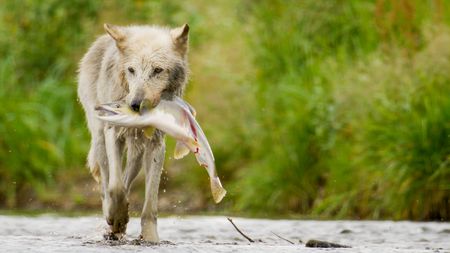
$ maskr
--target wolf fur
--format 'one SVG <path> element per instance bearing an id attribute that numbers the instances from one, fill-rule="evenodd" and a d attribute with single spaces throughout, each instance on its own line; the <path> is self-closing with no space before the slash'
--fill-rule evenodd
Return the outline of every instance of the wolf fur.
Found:
<path id="1" fill-rule="evenodd" d="M 157 207 L 158 191 L 165 151 L 164 134 L 160 131 L 156 130 L 150 138 L 146 137 L 141 129 L 121 128 L 108 125 L 97 119 L 94 111 L 95 105 L 121 100 L 125 100 L 133 110 L 139 111 L 141 104 L 156 106 L 161 99 L 171 99 L 174 95 L 181 96 L 187 81 L 188 72 L 187 59 L 189 28 L 187 24 L 174 29 L 152 26 L 131 26 L 123 27 L 104 24 L 107 34 L 100 37 L 95 41 L 80 62 L 78 80 L 78 96 L 86 115 L 87 123 L 91 136 L 91 146 L 88 154 L 87 163 L 93 176 L 102 185 L 102 204 L 103 212 L 110 229 L 107 234 L 113 238 L 120 237 L 125 233 L 128 220 L 128 195 L 133 182 L 141 168 L 145 168 L 145 200 L 141 218 L 141 238 L 154 243 L 159 241 L 157 230 Z M 126 165 L 122 170 L 122 156 L 126 156 Z"/>

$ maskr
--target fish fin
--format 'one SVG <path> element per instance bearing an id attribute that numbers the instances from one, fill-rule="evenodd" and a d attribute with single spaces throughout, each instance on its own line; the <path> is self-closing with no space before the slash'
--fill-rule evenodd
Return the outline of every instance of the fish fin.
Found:
<path id="1" fill-rule="evenodd" d="M 185 141 L 183 139 L 183 143 L 188 149 L 189 150 L 194 153 L 197 153 L 199 149 L 200 144 L 193 138 L 189 138 L 189 139 Z"/>
<path id="2" fill-rule="evenodd" d="M 215 177 L 210 179 L 212 195 L 214 200 L 216 204 L 220 202 L 226 194 L 227 192 L 222 186 L 219 178 L 217 177 Z"/>
<path id="3" fill-rule="evenodd" d="M 188 154 L 190 150 L 189 149 L 186 145 L 179 141 L 177 141 L 176 144 L 174 154 L 174 158 L 178 160 L 184 157 Z"/>
<path id="4" fill-rule="evenodd" d="M 143 130 L 144 132 L 145 138 L 146 136 L 149 140 L 151 138 L 154 132 L 155 128 L 153 127 L 148 127 Z"/>

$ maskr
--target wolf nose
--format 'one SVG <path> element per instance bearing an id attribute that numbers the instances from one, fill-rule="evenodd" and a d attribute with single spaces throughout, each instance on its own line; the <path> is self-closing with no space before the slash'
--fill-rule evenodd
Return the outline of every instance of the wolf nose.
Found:
<path id="1" fill-rule="evenodd" d="M 133 101 L 131 104 L 131 109 L 136 112 L 139 112 L 140 108 L 141 101 Z"/>

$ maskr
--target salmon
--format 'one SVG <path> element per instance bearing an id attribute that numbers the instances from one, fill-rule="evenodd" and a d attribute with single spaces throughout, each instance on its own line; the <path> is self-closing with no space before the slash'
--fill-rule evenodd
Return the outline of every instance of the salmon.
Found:
<path id="1" fill-rule="evenodd" d="M 123 127 L 143 128 L 145 133 L 150 133 L 153 128 L 159 129 L 177 141 L 174 154 L 174 159 L 181 159 L 190 152 L 194 153 L 197 161 L 200 165 L 206 169 L 210 178 L 210 185 L 213 198 L 216 203 L 220 202 L 226 194 L 226 190 L 223 187 L 218 176 L 216 169 L 214 156 L 206 136 L 195 118 L 195 111 L 191 106 L 179 97 L 176 97 L 172 100 L 161 100 L 157 107 L 148 110 L 144 105 L 141 109 L 139 113 L 131 110 L 125 102 L 116 102 L 100 105 L 95 108 L 99 119 L 112 125 Z"/>

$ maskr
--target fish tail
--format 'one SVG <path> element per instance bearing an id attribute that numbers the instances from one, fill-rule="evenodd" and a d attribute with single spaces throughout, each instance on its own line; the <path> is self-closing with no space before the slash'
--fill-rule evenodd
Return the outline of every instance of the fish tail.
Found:
<path id="1" fill-rule="evenodd" d="M 225 189 L 222 186 L 219 178 L 218 177 L 214 177 L 210 179 L 211 187 L 211 189 L 214 201 L 217 203 L 221 202 L 221 201 L 226 194 L 227 193 Z"/>

